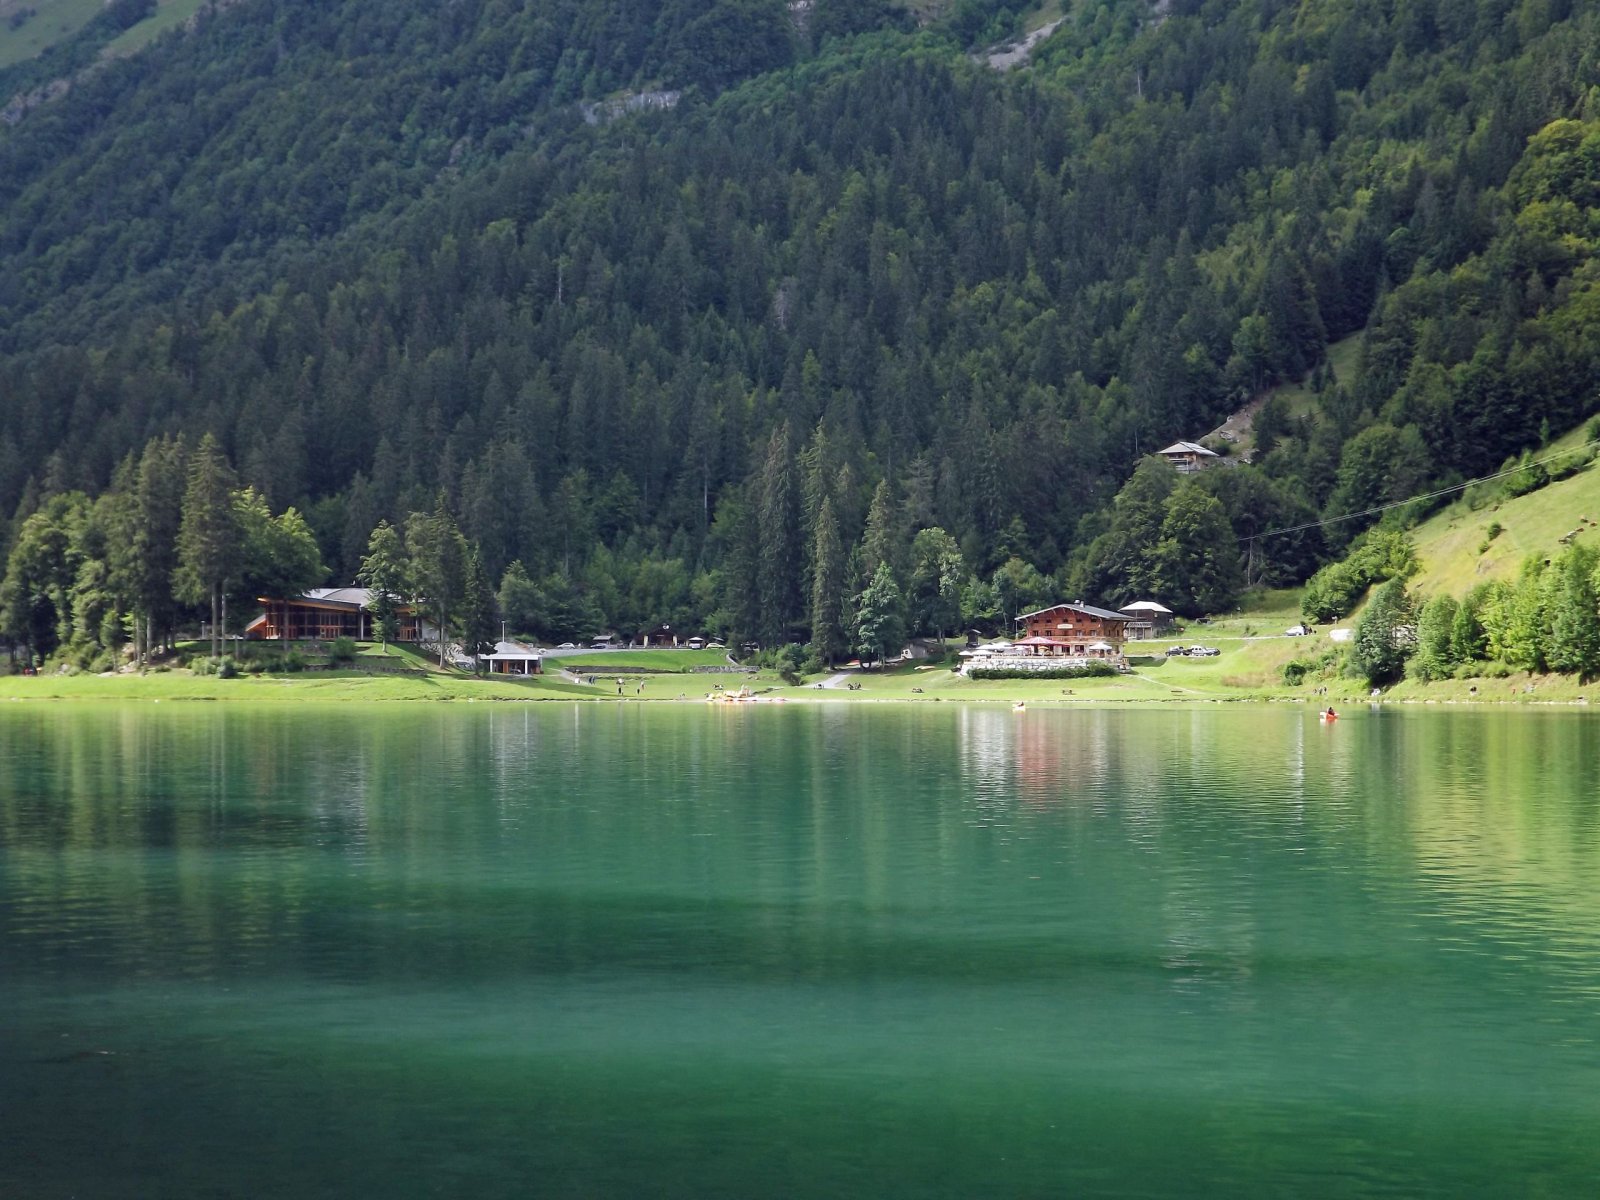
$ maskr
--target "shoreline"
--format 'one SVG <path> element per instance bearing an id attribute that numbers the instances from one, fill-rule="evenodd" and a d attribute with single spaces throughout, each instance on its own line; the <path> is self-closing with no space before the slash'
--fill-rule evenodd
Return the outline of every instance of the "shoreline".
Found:
<path id="1" fill-rule="evenodd" d="M 1021 705 L 1042 708 L 1224 704 L 1265 704 L 1328 705 L 1351 710 L 1373 705 L 1509 707 L 1551 709 L 1585 708 L 1590 705 L 1584 686 L 1574 678 L 1559 676 L 1517 676 L 1503 679 L 1451 680 L 1427 684 L 1404 681 L 1374 697 L 1353 681 L 1307 690 L 1244 686 L 1217 690 L 1167 688 L 1150 679 L 1087 681 L 1067 690 L 1045 681 L 1008 681 L 972 685 L 972 692 L 952 680 L 926 692 L 905 690 L 894 677 L 873 677 L 862 691 L 818 687 L 814 682 L 796 686 L 761 680 L 751 700 L 733 703 L 704 690 L 701 677 L 669 675 L 652 677 L 658 693 L 615 695 L 553 677 L 521 682 L 442 675 L 409 676 L 357 673 L 315 676 L 254 676 L 229 679 L 175 672 L 146 675 L 0 676 L 0 704 L 94 703 L 246 705 L 321 704 L 555 703 L 743 706 L 892 704 Z M 696 689 L 679 686 L 693 679 Z"/>

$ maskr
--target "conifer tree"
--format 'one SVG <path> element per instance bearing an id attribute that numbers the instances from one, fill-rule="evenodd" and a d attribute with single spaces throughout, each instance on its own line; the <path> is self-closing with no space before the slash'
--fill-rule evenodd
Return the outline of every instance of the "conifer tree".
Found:
<path id="1" fill-rule="evenodd" d="M 465 584 L 467 551 L 465 542 L 441 494 L 432 513 L 413 512 L 408 518 L 406 528 L 409 576 L 419 602 L 433 617 L 437 628 L 439 661 L 441 668 L 446 664 L 452 628 L 462 601 Z"/>
<path id="2" fill-rule="evenodd" d="M 465 646 L 473 657 L 475 670 L 481 670 L 481 655 L 494 652 L 499 619 L 495 594 L 483 565 L 480 553 L 474 547 L 468 557 L 464 585 L 464 599 L 462 623 Z"/>
<path id="3" fill-rule="evenodd" d="M 847 640 L 843 617 L 844 577 L 844 558 L 842 544 L 830 499 L 823 497 L 817 517 L 812 557 L 813 562 L 810 612 L 812 652 L 831 668 L 837 656 L 846 648 Z"/>
<path id="4" fill-rule="evenodd" d="M 875 574 L 880 564 L 887 564 L 898 587 L 902 572 L 903 539 L 898 514 L 889 480 L 880 481 L 875 491 L 868 512 L 860 559 L 862 578 L 869 581 Z"/>
<path id="5" fill-rule="evenodd" d="M 240 530 L 233 502 L 234 475 L 215 436 L 207 432 L 189 462 L 188 481 L 183 500 L 178 540 L 178 563 L 174 579 L 175 590 L 181 599 L 194 604 L 210 602 L 212 659 L 220 657 L 226 615 L 225 604 L 226 588 L 240 566 Z"/>
<path id="6" fill-rule="evenodd" d="M 801 559 L 799 497 L 789 424 L 784 423 L 770 437 L 759 481 L 759 546 L 757 591 L 759 600 L 758 615 L 761 636 L 773 646 L 785 640 L 800 616 L 800 575 Z"/>

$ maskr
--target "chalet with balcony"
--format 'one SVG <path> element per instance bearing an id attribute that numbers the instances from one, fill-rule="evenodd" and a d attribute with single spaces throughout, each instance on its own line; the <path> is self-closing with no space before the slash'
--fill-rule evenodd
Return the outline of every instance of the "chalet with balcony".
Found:
<path id="1" fill-rule="evenodd" d="M 1218 454 L 1199 443 L 1180 441 L 1158 452 L 1163 457 L 1181 474 L 1192 474 L 1200 471 L 1220 458 Z"/>
<path id="2" fill-rule="evenodd" d="M 1173 611 L 1155 601 L 1137 601 L 1121 607 L 1119 611 L 1130 618 L 1125 632 L 1128 640 L 1145 640 L 1161 636 L 1171 628 L 1174 617 Z"/>
<path id="3" fill-rule="evenodd" d="M 1127 628 L 1134 618 L 1124 614 L 1080 603 L 1064 603 L 1018 616 L 1019 641 L 1014 645 L 1024 648 L 1024 652 L 1043 652 L 1066 657 L 1088 658 L 1119 657 L 1123 643 L 1127 640 Z"/>

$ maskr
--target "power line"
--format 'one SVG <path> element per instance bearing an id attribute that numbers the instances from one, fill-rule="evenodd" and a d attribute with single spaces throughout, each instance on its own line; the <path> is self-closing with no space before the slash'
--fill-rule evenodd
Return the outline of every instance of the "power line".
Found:
<path id="1" fill-rule="evenodd" d="M 1576 447 L 1556 452 L 1539 460 L 1518 464 L 1495 473 L 1411 497 L 1358 511 L 1278 529 L 1266 531 L 1240 539 L 1244 542 L 1253 542 L 1257 539 L 1318 528 L 1345 521 L 1374 515 L 1421 501 L 1430 500 L 1464 490 L 1477 484 L 1491 482 L 1533 467 L 1540 466 L 1572 454 L 1590 450 L 1588 443 Z"/>

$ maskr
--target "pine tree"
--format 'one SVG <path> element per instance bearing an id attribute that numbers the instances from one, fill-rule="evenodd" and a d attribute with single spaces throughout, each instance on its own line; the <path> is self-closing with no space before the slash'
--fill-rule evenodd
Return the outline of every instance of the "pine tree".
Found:
<path id="1" fill-rule="evenodd" d="M 139 462 L 135 492 L 133 531 L 128 557 L 131 592 L 129 600 L 136 622 L 136 658 L 141 668 L 158 645 L 170 636 L 176 615 L 174 583 L 188 467 L 188 448 L 181 437 L 156 439 L 147 444 Z"/>
<path id="2" fill-rule="evenodd" d="M 863 534 L 860 561 L 863 581 L 870 581 L 880 565 L 887 563 L 898 587 L 902 574 L 903 537 L 897 508 L 889 481 L 885 479 L 877 485 L 868 512 L 865 530 Z"/>
<path id="3" fill-rule="evenodd" d="M 437 628 L 439 665 L 446 665 L 452 627 L 462 602 L 465 583 L 467 552 L 465 542 L 441 494 L 433 512 L 412 512 L 406 523 L 406 546 L 408 557 L 408 574 L 419 601 L 433 617 Z"/>
<path id="4" fill-rule="evenodd" d="M 483 565 L 480 553 L 474 548 L 469 556 L 466 569 L 463 620 L 463 634 L 467 649 L 473 656 L 475 670 L 481 670 L 481 655 L 494 652 L 499 618 L 495 594 Z"/>
<path id="5" fill-rule="evenodd" d="M 240 567 L 240 529 L 233 501 L 234 475 L 216 438 L 208 431 L 189 462 L 188 483 L 184 494 L 178 540 L 178 563 L 174 579 L 175 590 L 181 599 L 194 604 L 210 601 L 212 659 L 220 658 L 226 616 L 225 599 L 227 584 L 234 578 Z"/>
<path id="6" fill-rule="evenodd" d="M 817 517 L 812 557 L 813 564 L 810 615 L 812 651 L 831 669 L 836 657 L 846 649 L 847 641 L 843 618 L 844 572 L 845 567 L 842 543 L 830 499 L 824 497 Z"/>
<path id="7" fill-rule="evenodd" d="M 800 573 L 801 559 L 799 497 L 789 427 L 786 423 L 772 433 L 759 479 L 759 547 L 757 584 L 759 629 L 764 640 L 771 646 L 785 641 L 800 615 Z"/>

